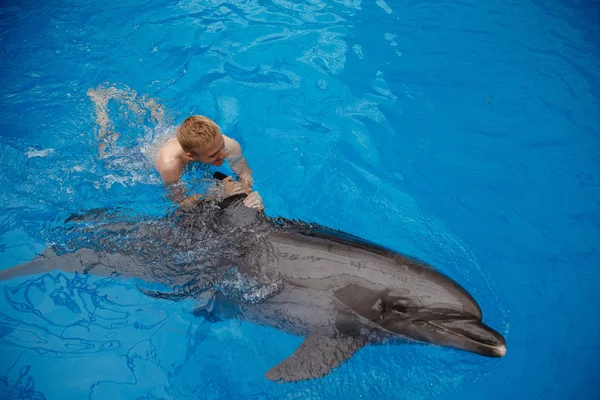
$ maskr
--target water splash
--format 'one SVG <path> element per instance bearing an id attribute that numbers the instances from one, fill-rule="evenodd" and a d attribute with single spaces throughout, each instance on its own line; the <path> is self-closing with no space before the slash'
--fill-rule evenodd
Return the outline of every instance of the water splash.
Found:
<path id="1" fill-rule="evenodd" d="M 95 137 L 98 143 L 98 153 L 100 158 L 104 163 L 105 174 L 101 180 L 94 183 L 96 188 L 109 189 L 113 184 L 117 183 L 123 186 L 132 186 L 140 183 L 151 184 L 158 184 L 162 182 L 154 170 L 156 157 L 162 145 L 169 138 L 175 135 L 175 127 L 170 124 L 170 118 L 158 99 L 152 98 L 145 94 L 139 94 L 124 84 L 116 84 L 104 83 L 88 90 L 86 95 L 93 104 L 96 115 Z"/>
<path id="2" fill-rule="evenodd" d="M 199 292 L 210 289 L 225 291 L 233 297 L 250 302 L 256 302 L 269 296 L 278 290 L 280 283 L 276 276 L 264 272 L 262 267 L 265 261 L 263 236 L 275 228 L 268 224 L 253 210 L 240 206 L 222 210 L 213 203 L 206 202 L 185 208 L 178 208 L 160 217 L 143 216 L 123 208 L 107 208 L 74 215 L 69 218 L 65 227 L 58 227 L 53 231 L 54 239 L 53 247 L 59 255 L 72 254 L 81 249 L 87 249 L 114 254 L 119 258 L 111 259 L 120 266 L 114 270 L 126 276 L 138 277 L 168 285 L 189 292 L 191 296 Z M 80 260 L 81 267 L 90 273 L 97 273 L 98 258 Z M 244 274 L 240 272 L 234 264 L 223 264 L 226 259 L 232 263 L 244 259 Z"/>
<path id="3" fill-rule="evenodd" d="M 117 103 L 119 114 L 134 121 L 129 121 L 131 127 L 148 122 L 156 126 L 165 123 L 165 112 L 163 108 L 157 100 L 146 95 L 139 95 L 133 90 L 123 84 L 118 84 L 112 85 L 108 83 L 104 83 L 95 89 L 90 88 L 86 93 L 95 106 L 97 128 L 95 129 L 96 137 L 99 142 L 99 151 L 101 156 L 105 156 L 111 152 L 120 138 L 126 142 L 131 140 L 131 138 L 123 137 L 117 130 L 109 114 L 109 101 L 113 100 Z"/>

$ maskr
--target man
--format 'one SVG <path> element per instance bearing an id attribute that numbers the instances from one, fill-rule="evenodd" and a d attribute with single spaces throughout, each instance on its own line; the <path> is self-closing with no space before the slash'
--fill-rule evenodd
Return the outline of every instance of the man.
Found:
<path id="1" fill-rule="evenodd" d="M 190 116 L 177 129 L 176 137 L 167 140 L 160 150 L 155 161 L 156 168 L 165 183 L 170 186 L 175 185 L 180 181 L 185 165 L 191 162 L 199 162 L 219 166 L 226 160 L 239 179 L 236 183 L 232 177 L 227 177 L 223 182 L 224 196 L 230 196 L 243 193 L 250 193 L 244 202 L 250 207 L 262 208 L 262 201 L 257 192 L 252 192 L 252 172 L 242 154 L 241 147 L 237 141 L 222 134 L 217 124 L 205 116 Z"/>

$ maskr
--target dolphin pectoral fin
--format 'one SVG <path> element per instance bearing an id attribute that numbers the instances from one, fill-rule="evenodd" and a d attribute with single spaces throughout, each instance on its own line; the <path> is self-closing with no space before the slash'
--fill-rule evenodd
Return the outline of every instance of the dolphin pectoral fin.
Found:
<path id="1" fill-rule="evenodd" d="M 195 316 L 200 317 L 207 321 L 214 323 L 224 321 L 215 310 L 216 296 L 215 292 L 209 291 L 205 291 L 201 297 L 204 297 L 204 304 L 200 305 L 193 310 L 192 313 Z"/>
<path id="2" fill-rule="evenodd" d="M 204 307 L 199 307 L 194 310 L 194 314 L 203 317 L 210 322 L 218 322 L 238 318 L 240 315 L 240 310 L 237 303 L 220 292 L 216 292 L 211 299 L 210 303 L 207 303 Z"/>
<path id="3" fill-rule="evenodd" d="M 214 323 L 223 321 L 223 319 L 216 313 L 211 310 L 210 310 L 205 307 L 201 307 L 194 309 L 192 312 L 194 316 L 200 317 L 206 320 L 207 321 Z"/>
<path id="4" fill-rule="evenodd" d="M 203 299 L 204 304 L 200 305 L 192 310 L 192 314 L 195 316 L 200 317 L 210 322 L 219 322 L 223 320 L 215 308 L 215 294 L 211 291 L 205 291 L 198 296 L 198 300 L 202 301 Z M 153 298 L 162 299 L 173 301 L 180 301 L 191 297 L 190 292 L 162 292 L 154 290 L 145 289 L 136 284 L 137 288 L 145 295 Z"/>
<path id="5" fill-rule="evenodd" d="M 267 372 L 265 377 L 270 380 L 284 382 L 295 382 L 303 380 L 319 378 L 325 376 L 348 359 L 358 350 L 365 345 L 365 341 L 361 339 L 352 337 L 332 338 L 321 336 L 308 336 L 294 352 L 292 355 Z"/>

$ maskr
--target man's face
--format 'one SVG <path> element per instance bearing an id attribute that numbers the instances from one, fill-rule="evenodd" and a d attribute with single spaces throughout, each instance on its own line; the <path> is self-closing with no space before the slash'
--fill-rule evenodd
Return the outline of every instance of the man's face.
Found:
<path id="1" fill-rule="evenodd" d="M 224 139 L 222 134 L 218 134 L 211 144 L 208 145 L 201 148 L 195 149 L 192 155 L 195 160 L 207 164 L 211 164 L 217 166 L 223 165 L 223 161 L 226 157 Z"/>

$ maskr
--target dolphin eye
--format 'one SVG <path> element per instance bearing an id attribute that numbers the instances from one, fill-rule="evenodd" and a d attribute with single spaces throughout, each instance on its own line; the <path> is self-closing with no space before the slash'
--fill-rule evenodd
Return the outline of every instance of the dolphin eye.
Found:
<path id="1" fill-rule="evenodd" d="M 405 314 L 407 310 L 406 306 L 402 304 L 398 303 L 396 303 L 392 305 L 391 310 L 393 313 L 400 314 Z"/>

